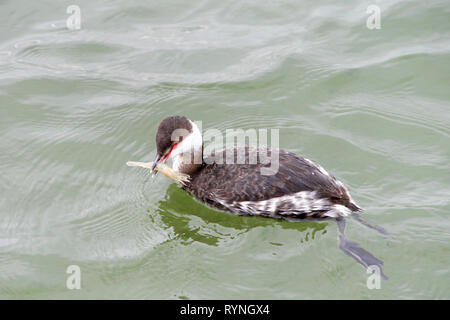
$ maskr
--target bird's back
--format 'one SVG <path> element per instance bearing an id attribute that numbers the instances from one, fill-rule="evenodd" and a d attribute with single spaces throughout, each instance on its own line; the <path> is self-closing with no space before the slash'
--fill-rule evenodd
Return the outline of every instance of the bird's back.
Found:
<path id="1" fill-rule="evenodd" d="M 220 151 L 205 158 L 203 166 L 191 176 L 191 182 L 183 188 L 199 199 L 215 207 L 240 214 L 259 215 L 285 218 L 326 217 L 333 217 L 347 214 L 360 208 L 353 203 L 345 186 L 316 163 L 284 150 L 275 150 L 268 148 L 257 148 L 245 146 Z M 273 174 L 263 174 L 260 168 L 269 168 L 273 164 L 265 162 L 261 159 L 271 159 L 273 151 L 277 165 Z M 222 159 L 226 162 L 226 158 L 231 150 L 234 154 L 233 163 L 218 163 L 212 159 Z M 237 163 L 239 151 L 246 162 L 241 164 Z M 256 152 L 255 165 L 250 161 Z"/>

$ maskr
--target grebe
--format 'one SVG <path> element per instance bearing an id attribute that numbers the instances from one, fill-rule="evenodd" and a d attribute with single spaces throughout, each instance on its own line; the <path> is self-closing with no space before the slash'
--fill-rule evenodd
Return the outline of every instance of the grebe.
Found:
<path id="1" fill-rule="evenodd" d="M 363 219 L 357 214 L 361 209 L 354 201 L 345 185 L 314 161 L 301 157 L 286 150 L 246 146 L 223 150 L 206 156 L 203 155 L 203 141 L 201 133 L 196 124 L 184 116 L 172 116 L 164 119 L 159 125 L 156 134 L 156 144 L 157 154 L 154 163 L 129 162 L 128 165 L 146 167 L 154 171 L 158 170 L 168 177 L 178 182 L 179 186 L 199 200 L 215 208 L 240 215 L 250 215 L 292 220 L 305 219 L 335 219 L 338 223 L 338 237 L 340 249 L 366 267 L 374 265 L 380 266 L 384 263 L 344 236 L 345 222 L 343 218 L 353 213 L 359 221 L 383 233 L 384 229 Z M 278 170 L 273 174 L 263 175 L 260 169 L 271 165 L 258 162 L 250 164 L 249 158 L 256 154 L 259 160 L 263 155 L 269 158 L 272 152 L 278 152 Z M 218 163 L 214 159 L 226 159 L 226 153 L 233 151 L 234 163 Z M 243 151 L 245 163 L 236 163 L 238 153 Z M 170 156 L 173 161 L 173 169 L 163 165 Z"/>

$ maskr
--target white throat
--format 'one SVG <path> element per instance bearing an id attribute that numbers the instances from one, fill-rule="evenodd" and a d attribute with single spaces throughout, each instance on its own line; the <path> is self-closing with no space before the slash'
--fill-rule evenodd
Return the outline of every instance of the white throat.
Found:
<path id="1" fill-rule="evenodd" d="M 171 154 L 171 157 L 173 161 L 173 169 L 178 172 L 182 171 L 182 167 L 188 167 L 192 165 L 201 165 L 203 161 L 203 141 L 201 132 L 196 124 L 189 120 L 192 126 L 192 132 L 183 139 L 174 149 Z"/>

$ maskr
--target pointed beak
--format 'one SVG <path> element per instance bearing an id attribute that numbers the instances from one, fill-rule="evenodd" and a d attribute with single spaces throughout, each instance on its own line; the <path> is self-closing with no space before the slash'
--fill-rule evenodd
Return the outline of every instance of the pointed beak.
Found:
<path id="1" fill-rule="evenodd" d="M 155 174 L 158 172 L 155 169 L 159 162 L 160 163 L 165 163 L 168 159 L 172 151 L 177 145 L 177 143 L 174 143 L 170 149 L 165 155 L 161 156 L 158 153 L 157 155 L 152 166 L 151 172 Z"/>
<path id="2" fill-rule="evenodd" d="M 161 158 L 163 158 L 159 155 L 157 155 L 152 166 L 151 171 L 151 172 L 156 174 L 158 172 L 156 171 L 155 170 L 155 169 L 158 164 L 159 163 L 161 162 Z"/>

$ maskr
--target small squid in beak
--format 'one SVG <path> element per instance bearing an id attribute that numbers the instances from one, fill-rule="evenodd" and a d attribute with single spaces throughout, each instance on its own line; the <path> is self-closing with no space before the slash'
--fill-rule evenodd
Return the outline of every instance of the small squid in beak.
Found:
<path id="1" fill-rule="evenodd" d="M 174 142 L 168 151 L 163 155 L 162 155 L 158 153 L 157 152 L 156 157 L 151 170 L 152 174 L 156 175 L 158 172 L 159 171 L 155 170 L 159 163 L 165 163 L 169 158 L 172 151 L 178 144 L 179 143 Z"/>
<path id="2" fill-rule="evenodd" d="M 156 175 L 158 171 L 156 169 L 157 165 L 159 164 L 161 160 L 161 156 L 159 155 L 157 155 L 155 159 L 151 168 L 151 170 L 152 176 Z"/>
<path id="3" fill-rule="evenodd" d="M 165 164 L 165 163 L 169 157 L 172 150 L 176 147 L 177 143 L 174 143 L 166 154 L 162 156 L 158 154 L 157 155 L 154 162 L 142 162 L 128 161 L 127 164 L 129 166 L 141 167 L 150 169 L 153 174 L 160 172 L 166 177 L 182 185 L 186 185 L 190 178 L 189 175 L 177 172 Z"/>

